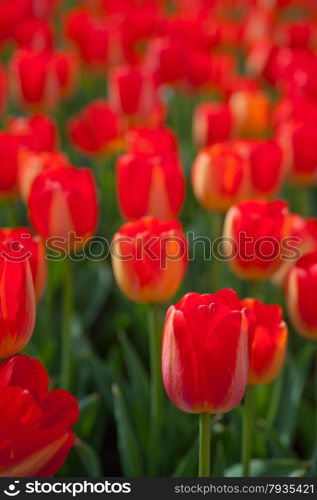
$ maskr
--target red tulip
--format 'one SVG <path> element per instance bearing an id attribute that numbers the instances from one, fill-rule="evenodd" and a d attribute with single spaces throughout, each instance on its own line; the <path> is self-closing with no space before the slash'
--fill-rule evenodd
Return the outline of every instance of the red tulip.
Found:
<path id="1" fill-rule="evenodd" d="M 125 137 L 127 149 L 129 153 L 138 154 L 169 154 L 173 153 L 177 154 L 178 152 L 177 138 L 172 130 L 165 126 L 155 128 L 137 127 L 129 129 Z"/>
<path id="2" fill-rule="evenodd" d="M 247 161 L 249 165 L 249 180 L 250 184 L 248 197 L 253 198 L 260 197 L 271 198 L 275 196 L 279 193 L 285 173 L 282 160 L 282 152 L 277 142 L 273 140 L 251 140 L 247 141 L 237 141 L 232 144 Z"/>
<path id="3" fill-rule="evenodd" d="M 273 117 L 274 126 L 277 128 L 290 120 L 294 120 L 296 122 L 308 122 L 312 123 L 317 122 L 317 103 L 310 98 L 304 95 L 297 95 L 299 96 L 285 97 L 279 102 L 275 108 L 274 112 Z"/>
<path id="4" fill-rule="evenodd" d="M 0 407 L 1 421 L 0 444 L 1 451 L 0 460 L 0 477 L 50 477 L 60 469 L 68 455 L 74 443 L 75 438 L 71 426 L 77 422 L 79 414 L 77 401 L 71 394 L 62 390 L 54 390 L 49 392 L 49 380 L 44 367 L 38 360 L 23 356 L 16 356 L 0 364 Z"/>
<path id="5" fill-rule="evenodd" d="M 11 69 L 14 81 L 15 89 L 18 99 L 22 105 L 32 109 L 53 109 L 59 102 L 62 99 L 68 95 L 72 89 L 74 81 L 76 69 L 76 62 L 72 54 L 67 52 L 40 52 L 23 49 L 16 51 L 11 63 Z"/>
<path id="6" fill-rule="evenodd" d="M 253 298 L 241 300 L 241 305 L 249 310 L 248 317 L 251 323 L 249 331 L 250 339 L 250 357 L 249 376 L 248 383 L 252 385 L 267 384 L 274 380 L 279 374 L 282 368 L 284 362 L 287 344 L 288 332 L 287 326 L 283 319 L 283 313 L 280 305 L 267 305 L 258 300 Z"/>
<path id="7" fill-rule="evenodd" d="M 34 116 L 29 119 L 25 118 L 13 118 L 9 120 L 8 127 L 8 131 L 2 131 L 0 134 L 0 153 L 2 162 L 0 173 L 0 193 L 5 197 L 16 196 L 17 192 L 18 163 L 20 152 L 26 150 L 35 151 L 52 150 L 56 144 L 56 131 L 54 123 L 48 118 L 44 116 Z"/>
<path id="8" fill-rule="evenodd" d="M 289 227 L 288 208 L 286 202 L 280 201 L 268 202 L 264 200 L 248 200 L 231 207 L 226 216 L 224 228 L 224 236 L 227 243 L 228 263 L 234 272 L 239 276 L 245 279 L 254 280 L 260 280 L 265 279 L 273 275 L 279 268 L 283 261 L 283 249 L 282 242 L 283 238 L 289 236 Z"/>
<path id="9" fill-rule="evenodd" d="M 8 228 L 0 229 L 0 243 L 8 246 L 12 252 L 14 261 L 26 260 L 29 262 L 32 275 L 36 299 L 39 300 L 43 293 L 45 285 L 47 271 L 46 267 L 45 252 L 44 246 L 40 237 L 38 236 L 34 236 L 28 228 L 23 227 L 21 228 Z"/>
<path id="10" fill-rule="evenodd" d="M 61 167 L 66 167 L 70 165 L 67 158 L 64 154 L 57 152 L 51 152 L 37 153 L 27 150 L 22 150 L 19 154 L 18 177 L 18 185 L 21 196 L 25 202 L 27 202 L 30 190 L 34 179 L 41 173 L 46 171 L 59 169 Z"/>
<path id="11" fill-rule="evenodd" d="M 130 124 L 143 124 L 153 126 L 158 126 L 162 124 L 164 116 L 164 108 L 159 98 L 153 74 L 142 68 L 135 66 L 121 66 L 112 70 L 109 77 L 109 89 L 110 103 L 117 112 L 125 115 Z"/>
<path id="12" fill-rule="evenodd" d="M 183 79 L 185 74 L 184 61 L 184 51 L 186 50 L 186 46 L 182 40 L 177 37 L 169 37 L 157 37 L 150 41 L 147 48 L 146 63 L 147 67 L 154 73 L 156 81 L 160 84 L 175 84 L 180 83 Z"/>
<path id="13" fill-rule="evenodd" d="M 186 71 L 185 80 L 190 89 L 207 89 L 214 83 L 218 83 L 213 81 L 214 72 L 215 68 L 212 66 L 215 62 L 212 58 L 209 51 L 201 49 L 193 48 L 189 47 L 186 54 L 186 66 L 185 64 Z"/>
<path id="14" fill-rule="evenodd" d="M 204 103 L 197 106 L 193 118 L 193 137 L 195 144 L 199 147 L 203 147 L 211 145 L 215 143 L 225 141 L 230 138 L 232 130 L 232 118 L 231 113 L 227 105 L 213 102 L 209 103 Z"/>
<path id="15" fill-rule="evenodd" d="M 34 329 L 36 308 L 35 303 L 34 287 L 29 263 L 27 257 L 27 252 L 22 252 L 22 259 L 19 248 L 18 251 L 11 246 L 9 241 L 0 241 L 0 254 L 1 290 L 0 319 L 1 328 L 0 339 L 0 359 L 5 358 L 17 353 L 24 348 L 30 339 Z"/>
<path id="16" fill-rule="evenodd" d="M 137 219 L 146 215 L 151 215 L 166 220 L 176 217 L 180 211 L 184 200 L 184 175 L 180 163 L 176 154 L 152 154 L 127 154 L 123 155 L 118 159 L 116 167 L 117 183 L 117 192 L 120 209 L 126 219 Z"/>
<path id="17" fill-rule="evenodd" d="M 91 103 L 82 110 L 79 114 L 74 116 L 69 122 L 68 127 L 71 139 L 77 148 L 88 154 L 96 154 L 100 155 L 119 150 L 122 143 L 122 124 L 116 112 L 111 109 L 106 101 L 101 99 Z"/>
<path id="18" fill-rule="evenodd" d="M 253 91 L 249 90 L 234 92 L 229 99 L 229 107 L 233 116 L 233 126 L 239 135 L 240 134 L 250 136 L 261 136 L 265 134 L 269 128 L 270 124 L 270 101 L 266 94 L 260 90 Z"/>
<path id="19" fill-rule="evenodd" d="M 176 220 L 164 222 L 152 217 L 145 217 L 134 222 L 124 224 L 114 236 L 112 244 L 112 263 L 115 279 L 121 291 L 133 302 L 148 303 L 166 302 L 175 294 L 183 279 L 187 265 L 187 241 L 182 231 L 181 224 Z"/>
<path id="20" fill-rule="evenodd" d="M 236 153 L 229 143 L 216 144 L 202 150 L 197 156 L 193 164 L 191 177 L 192 181 L 192 185 L 195 196 L 201 205 L 207 210 L 224 212 L 231 206 L 246 196 L 247 192 L 247 164 L 243 157 Z"/>
<path id="21" fill-rule="evenodd" d="M 288 313 L 295 329 L 303 336 L 312 340 L 317 340 L 317 318 L 316 314 L 317 302 L 317 252 L 315 251 L 305 255 L 298 260 L 290 270 L 287 276 L 286 289 L 286 298 Z"/>
<path id="22" fill-rule="evenodd" d="M 33 115 L 28 118 L 24 117 L 13 117 L 8 120 L 8 129 L 11 134 L 15 134 L 18 136 L 28 136 L 28 142 L 27 146 L 31 151 L 37 152 L 52 151 L 56 149 L 58 145 L 58 134 L 57 127 L 52 118 L 46 115 L 37 115 Z"/>
<path id="23" fill-rule="evenodd" d="M 311 252 L 317 249 L 317 219 L 311 218 L 305 218 L 291 212 L 288 216 L 289 234 L 291 238 L 289 248 L 284 248 L 284 261 L 276 273 L 271 277 L 274 284 L 284 288 L 288 272 L 300 256 Z"/>
<path id="24" fill-rule="evenodd" d="M 211 61 L 211 67 L 210 84 L 218 90 L 222 91 L 226 88 L 226 84 L 228 80 L 228 75 L 235 74 L 237 73 L 236 69 L 237 65 L 236 57 L 228 52 L 219 53 L 215 52 L 212 56 Z"/>
<path id="25" fill-rule="evenodd" d="M 80 9 L 75 9 L 66 14 L 65 27 L 66 35 L 75 45 L 79 52 L 81 58 L 86 64 L 97 67 L 107 64 L 109 46 L 107 23 L 102 19 L 95 18 L 85 9 L 78 8 Z"/>
<path id="26" fill-rule="evenodd" d="M 287 175 L 292 182 L 305 186 L 315 184 L 317 180 L 317 126 L 314 122 L 304 121 L 297 122 L 293 121 L 289 121 L 279 127 L 277 134 L 277 139 L 283 151 L 284 162 Z"/>
<path id="27" fill-rule="evenodd" d="M 82 247 L 86 240 L 94 234 L 98 220 L 98 209 L 96 189 L 93 175 L 89 169 L 79 169 L 69 166 L 43 172 L 37 176 L 32 184 L 28 200 L 28 206 L 30 219 L 34 228 L 43 239 L 58 238 L 58 247 L 67 248 L 71 251 Z M 75 241 L 74 237 L 81 240 Z"/>
<path id="28" fill-rule="evenodd" d="M 225 289 L 213 294 L 188 293 L 176 305 L 169 308 L 166 315 L 163 333 L 162 354 L 162 369 L 164 385 L 167 393 L 172 402 L 182 411 L 193 413 L 225 413 L 236 407 L 240 402 L 245 392 L 248 375 L 248 342 L 246 316 L 237 296 L 233 290 Z"/>
<path id="29" fill-rule="evenodd" d="M 32 18 L 28 18 L 18 23 L 13 32 L 13 37 L 18 45 L 22 48 L 27 49 L 32 49 L 40 51 L 51 50 L 53 49 L 54 42 L 53 37 L 53 29 L 52 24 L 47 21 L 42 19 Z"/>

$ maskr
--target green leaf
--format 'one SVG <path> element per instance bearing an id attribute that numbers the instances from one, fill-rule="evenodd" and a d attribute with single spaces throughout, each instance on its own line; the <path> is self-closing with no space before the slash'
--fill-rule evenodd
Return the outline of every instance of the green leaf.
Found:
<path id="1" fill-rule="evenodd" d="M 112 286 L 112 273 L 109 265 L 104 263 L 98 262 L 93 263 L 88 266 L 82 266 L 82 262 L 79 262 L 81 272 L 75 273 L 74 288 L 76 291 L 76 310 L 80 313 L 81 311 L 82 322 L 85 330 L 88 330 L 96 319 L 102 310 Z"/>
<path id="2" fill-rule="evenodd" d="M 150 390 L 149 377 L 146 371 L 142 361 L 134 347 L 124 332 L 119 332 L 119 338 L 122 348 L 126 366 L 131 382 L 134 388 L 136 393 L 143 399 L 144 398 L 149 399 L 150 395 Z"/>
<path id="3" fill-rule="evenodd" d="M 310 344 L 306 344 L 297 354 L 294 358 L 289 360 L 285 373 L 281 402 L 277 417 L 275 426 L 282 442 L 287 446 L 290 446 L 292 442 L 296 425 L 298 410 L 302 397 L 305 384 L 313 355 L 313 349 Z"/>
<path id="4" fill-rule="evenodd" d="M 88 444 L 78 439 L 77 439 L 75 448 L 77 452 L 79 458 L 89 477 L 102 477 L 103 475 L 102 465 L 100 459 L 92 447 Z"/>
<path id="5" fill-rule="evenodd" d="M 115 412 L 115 416 L 117 425 L 118 439 L 118 444 L 121 460 L 124 475 L 132 477 L 144 475 L 144 470 L 142 458 L 139 446 L 129 418 L 121 390 L 116 383 L 113 387 L 113 392 Z"/>
<path id="6" fill-rule="evenodd" d="M 107 406 L 112 408 L 112 398 L 111 389 L 113 384 L 117 381 L 115 376 L 110 369 L 106 363 L 104 363 L 95 356 L 90 359 L 90 364 L 93 376 L 94 379 L 100 393 Z"/>
<path id="7" fill-rule="evenodd" d="M 250 472 L 252 477 L 301 477 L 305 468 L 302 462 L 292 459 L 253 459 L 250 463 Z M 242 477 L 242 466 L 240 463 L 232 466 L 226 469 L 225 477 Z"/>
<path id="8" fill-rule="evenodd" d="M 98 412 L 100 400 L 100 396 L 95 393 L 90 395 L 89 395 L 79 401 L 80 419 L 76 427 L 76 432 L 81 438 L 86 439 L 90 436 L 94 428 Z"/>
<path id="9" fill-rule="evenodd" d="M 179 464 L 172 474 L 172 477 L 191 477 L 197 473 L 198 465 L 198 438 L 196 438 L 192 445 Z"/>

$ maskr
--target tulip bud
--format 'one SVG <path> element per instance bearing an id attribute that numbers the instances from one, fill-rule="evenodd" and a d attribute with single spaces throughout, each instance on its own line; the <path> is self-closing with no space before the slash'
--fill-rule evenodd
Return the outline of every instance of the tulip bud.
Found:
<path id="1" fill-rule="evenodd" d="M 41 173 L 47 171 L 69 166 L 67 157 L 63 154 L 58 152 L 36 153 L 27 150 L 23 150 L 19 153 L 18 170 L 18 185 L 21 196 L 25 202 L 27 202 L 30 190 L 34 179 Z"/>
<path id="2" fill-rule="evenodd" d="M 296 262 L 288 272 L 286 284 L 286 301 L 289 316 L 294 327 L 300 335 L 312 340 L 317 340 L 317 317 L 316 313 L 317 307 L 317 252 L 315 251 L 303 256 Z"/>
<path id="3" fill-rule="evenodd" d="M 1 324 L 0 345 L 0 359 L 12 356 L 24 348 L 30 339 L 34 328 L 36 311 L 34 289 L 30 267 L 27 257 L 21 258 L 20 251 L 16 252 L 11 246 L 8 241 L 0 242 L 0 264 L 1 286 L 0 320 Z"/>
<path id="4" fill-rule="evenodd" d="M 130 124 L 144 124 L 152 126 L 158 126 L 162 124 L 165 112 L 162 104 L 159 98 L 156 84 L 152 73 L 136 66 L 120 66 L 111 71 L 109 79 L 109 98 L 111 106 L 119 113 L 124 114 Z"/>
<path id="5" fill-rule="evenodd" d="M 117 181 L 117 192 L 120 209 L 125 218 L 130 220 L 137 219 L 146 215 L 151 215 L 166 220 L 176 217 L 180 211 L 183 203 L 185 186 L 184 175 L 180 164 L 177 155 L 172 153 L 170 154 L 125 154 L 118 159 L 116 167 Z"/>
<path id="6" fill-rule="evenodd" d="M 233 126 L 237 133 L 248 136 L 261 136 L 265 134 L 269 128 L 270 124 L 270 102 L 265 93 L 260 90 L 253 91 L 251 90 L 246 90 L 233 93 L 229 100 L 229 107 L 233 116 Z"/>
<path id="7" fill-rule="evenodd" d="M 264 200 L 247 200 L 230 208 L 226 216 L 224 227 L 224 236 L 226 239 L 226 243 L 225 247 L 228 259 L 228 263 L 232 269 L 239 277 L 250 280 L 261 280 L 266 279 L 273 275 L 283 263 L 283 247 L 282 242 L 283 238 L 289 236 L 290 226 L 289 228 L 288 208 L 286 202 L 280 201 L 268 202 Z"/>
<path id="8" fill-rule="evenodd" d="M 288 177 L 293 183 L 305 186 L 315 184 L 317 180 L 317 126 L 315 123 L 304 121 L 297 122 L 289 121 L 279 127 L 277 134 L 277 139 L 283 151 L 284 167 Z"/>
<path id="9" fill-rule="evenodd" d="M 204 147 L 219 142 L 225 141 L 230 138 L 232 126 L 232 117 L 228 105 L 210 102 L 212 103 L 205 103 L 201 104 L 196 108 L 193 119 L 193 139 L 195 144 L 199 147 Z"/>
<path id="10" fill-rule="evenodd" d="M 253 298 L 241 300 L 241 305 L 249 311 L 248 317 L 250 321 L 249 336 L 250 334 L 250 357 L 249 376 L 248 383 L 252 385 L 267 384 L 274 380 L 279 374 L 284 363 L 287 344 L 288 332 L 287 326 L 283 319 L 282 308 L 278 305 L 267 305 Z"/>
<path id="11" fill-rule="evenodd" d="M 247 192 L 247 163 L 228 143 L 223 144 L 216 144 L 202 150 L 197 156 L 194 162 L 191 175 L 193 191 L 199 203 L 207 210 L 214 211 L 224 212 L 231 206 L 246 196 Z"/>
<path id="12" fill-rule="evenodd" d="M 75 146 L 80 150 L 87 154 L 101 155 L 119 150 L 122 144 L 122 125 L 118 116 L 109 106 L 107 101 L 101 99 L 91 103 L 69 121 L 68 126 L 70 137 Z"/>
<path id="13" fill-rule="evenodd" d="M 197 293 L 188 293 L 177 304 L 170 307 L 167 312 L 164 325 L 162 347 L 162 370 L 164 386 L 171 401 L 182 411 L 193 413 L 225 413 L 236 407 L 240 402 L 245 392 L 248 375 L 248 344 L 247 323 L 244 311 L 240 304 L 239 299 L 233 290 L 225 289 L 212 294 L 201 295 Z"/>
<path id="14" fill-rule="evenodd" d="M 32 184 L 28 199 L 29 217 L 34 228 L 43 239 L 58 237 L 58 247 L 68 248 L 70 252 L 83 247 L 86 240 L 94 234 L 98 220 L 98 208 L 95 182 L 90 169 L 79 169 L 69 166 L 43 172 L 36 177 Z"/>
<path id="15" fill-rule="evenodd" d="M 182 231 L 181 224 L 176 220 L 164 222 L 152 217 L 144 217 L 139 220 L 123 225 L 114 236 L 112 243 L 112 265 L 115 278 L 120 289 L 131 301 L 143 303 L 155 303 L 167 301 L 175 294 L 183 279 L 186 270 L 188 257 L 187 241 Z"/>
<path id="16" fill-rule="evenodd" d="M 5 435 L 1 437 L 0 477 L 50 477 L 60 469 L 74 444 L 75 438 L 71 426 L 77 422 L 79 414 L 77 401 L 72 395 L 63 390 L 54 390 L 49 392 L 49 380 L 44 367 L 38 360 L 23 356 L 15 356 L 6 361 L 0 363 L 0 408 L 2 427 L 5 431 Z"/>

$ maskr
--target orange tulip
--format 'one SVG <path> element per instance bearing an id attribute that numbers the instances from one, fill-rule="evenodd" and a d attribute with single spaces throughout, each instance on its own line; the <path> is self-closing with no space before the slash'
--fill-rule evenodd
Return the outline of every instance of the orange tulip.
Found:
<path id="1" fill-rule="evenodd" d="M 229 107 L 233 115 L 233 126 L 235 131 L 239 134 L 246 136 L 263 136 L 269 130 L 270 122 L 270 102 L 268 97 L 262 90 L 241 90 L 232 94 L 229 100 Z"/>
<path id="2" fill-rule="evenodd" d="M 269 383 L 275 379 L 281 371 L 284 362 L 287 344 L 288 332 L 287 326 L 283 319 L 283 315 L 281 307 L 277 305 L 267 305 L 258 300 L 253 298 L 241 300 L 242 306 L 246 308 L 249 312 L 248 316 L 250 323 L 249 333 L 250 337 L 250 359 L 248 383 L 251 385 L 256 385 Z"/>
<path id="3" fill-rule="evenodd" d="M 213 211 L 225 212 L 231 206 L 239 201 L 247 195 L 247 162 L 228 144 L 216 144 L 202 150 L 197 156 L 193 164 L 191 176 L 193 189 L 195 196 L 199 202 L 205 209 Z"/>
<path id="4" fill-rule="evenodd" d="M 155 303 L 167 301 L 175 294 L 183 279 L 187 265 L 187 241 L 182 231 L 181 224 L 175 220 L 164 222 L 152 217 L 145 217 L 136 221 L 123 225 L 114 236 L 112 244 L 112 265 L 115 278 L 120 289 L 131 301 L 143 303 Z"/>

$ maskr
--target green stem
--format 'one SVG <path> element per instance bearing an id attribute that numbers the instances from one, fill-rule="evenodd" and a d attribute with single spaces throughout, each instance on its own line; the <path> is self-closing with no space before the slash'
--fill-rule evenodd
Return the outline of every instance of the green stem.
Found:
<path id="1" fill-rule="evenodd" d="M 245 477 L 249 477 L 250 473 L 250 462 L 252 455 L 252 440 L 253 420 L 254 398 L 254 386 L 248 386 L 245 397 L 245 402 L 243 424 L 243 434 L 242 453 L 243 475 Z"/>
<path id="2" fill-rule="evenodd" d="M 156 475 L 158 468 L 158 451 L 160 448 L 160 443 L 162 416 L 163 392 L 161 365 L 161 332 L 158 307 L 156 304 L 150 304 L 150 353 L 151 375 L 151 415 L 150 428 L 149 451 L 149 470 L 150 476 Z"/>
<path id="3" fill-rule="evenodd" d="M 64 276 L 64 286 L 63 309 L 63 320 L 61 354 L 61 364 L 60 387 L 66 390 L 70 390 L 71 383 L 72 361 L 72 325 L 73 303 L 73 291 L 72 276 L 71 261 L 68 257 L 65 259 Z"/>
<path id="4" fill-rule="evenodd" d="M 211 427 L 211 415 L 207 413 L 202 413 L 199 417 L 199 477 L 210 477 L 210 449 Z"/>
<path id="5" fill-rule="evenodd" d="M 271 398 L 268 412 L 267 417 L 267 425 L 270 429 L 274 424 L 274 423 L 278 410 L 281 398 L 284 380 L 283 371 L 281 373 L 276 379 L 273 383 L 271 394 Z"/>
<path id="6" fill-rule="evenodd" d="M 315 438 L 314 446 L 311 463 L 311 476 L 316 477 L 317 473 L 317 343 L 314 347 L 315 351 L 314 370 L 315 368 L 314 387 L 314 402 L 315 407 L 314 409 L 315 415 L 315 419 L 314 440 Z"/>
<path id="7" fill-rule="evenodd" d="M 260 299 L 261 297 L 261 291 L 262 285 L 261 281 L 255 280 L 249 282 L 249 297 Z"/>

